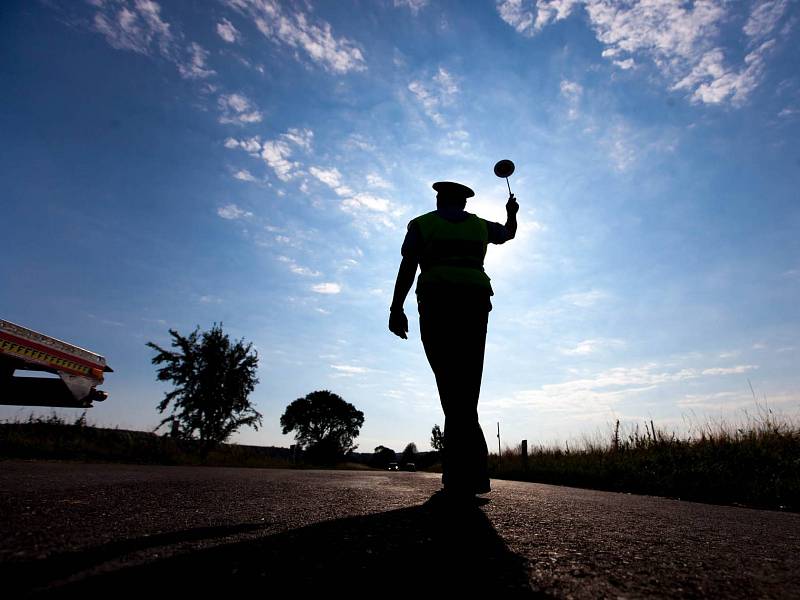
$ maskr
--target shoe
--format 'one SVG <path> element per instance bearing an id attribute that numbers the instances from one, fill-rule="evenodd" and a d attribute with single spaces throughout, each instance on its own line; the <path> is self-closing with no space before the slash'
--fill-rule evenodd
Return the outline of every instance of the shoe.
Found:
<path id="1" fill-rule="evenodd" d="M 488 482 L 484 485 L 480 486 L 476 486 L 473 490 L 475 494 L 485 494 L 491 492 L 491 487 L 489 483 Z"/>

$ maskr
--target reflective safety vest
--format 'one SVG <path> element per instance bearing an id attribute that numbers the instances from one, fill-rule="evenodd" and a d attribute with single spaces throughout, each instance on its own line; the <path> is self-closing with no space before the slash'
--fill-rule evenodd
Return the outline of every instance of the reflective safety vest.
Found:
<path id="1" fill-rule="evenodd" d="M 417 293 L 428 284 L 442 284 L 480 286 L 492 293 L 489 276 L 484 272 L 483 263 L 488 243 L 488 228 L 486 222 L 472 213 L 462 222 L 452 222 L 440 216 L 435 210 L 412 220 L 417 224 L 421 236 L 420 273 L 417 282 Z"/>

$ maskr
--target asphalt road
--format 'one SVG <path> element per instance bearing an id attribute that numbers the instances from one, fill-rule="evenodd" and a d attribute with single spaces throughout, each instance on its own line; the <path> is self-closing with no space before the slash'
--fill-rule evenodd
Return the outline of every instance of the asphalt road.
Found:
<path id="1" fill-rule="evenodd" d="M 161 597 L 174 594 L 275 593 L 375 596 L 415 593 L 427 596 L 451 591 L 496 597 L 621 598 L 665 597 L 800 598 L 800 515 L 526 483 L 495 481 L 486 505 L 458 508 L 429 500 L 440 484 L 437 474 L 362 471 L 304 471 L 0 461 L 0 580 L 4 594 L 95 597 Z"/>

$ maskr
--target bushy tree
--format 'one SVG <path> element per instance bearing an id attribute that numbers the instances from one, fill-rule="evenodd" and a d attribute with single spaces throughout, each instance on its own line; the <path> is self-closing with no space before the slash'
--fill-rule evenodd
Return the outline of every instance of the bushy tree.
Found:
<path id="1" fill-rule="evenodd" d="M 438 424 L 435 424 L 432 429 L 431 434 L 431 446 L 434 450 L 438 451 L 442 451 L 444 448 L 444 436 Z"/>
<path id="2" fill-rule="evenodd" d="M 289 404 L 280 419 L 283 434 L 295 431 L 295 439 L 306 451 L 306 457 L 310 462 L 331 463 L 342 458 L 345 454 L 358 448 L 352 443 L 359 434 L 364 421 L 364 414 L 338 395 L 327 390 L 311 392 L 303 398 L 298 399 Z"/>
<path id="3" fill-rule="evenodd" d="M 158 405 L 159 412 L 164 413 L 172 404 L 172 413 L 161 421 L 159 427 L 169 424 L 173 436 L 185 439 L 198 439 L 206 446 L 224 441 L 242 426 L 251 426 L 257 429 L 262 420 L 261 414 L 255 410 L 248 398 L 258 382 L 256 375 L 258 357 L 251 344 L 245 344 L 243 339 L 233 343 L 223 331 L 222 326 L 215 323 L 210 330 L 200 333 L 199 327 L 185 337 L 170 328 L 173 351 L 166 350 L 149 341 L 146 345 L 158 352 L 152 360 L 153 365 L 164 365 L 156 372 L 159 381 L 171 381 L 175 386 Z"/>
<path id="4" fill-rule="evenodd" d="M 380 468 L 387 468 L 389 464 L 396 461 L 396 453 L 393 449 L 380 445 L 374 449 L 374 453 L 370 464 L 375 467 Z"/>
<path id="5" fill-rule="evenodd" d="M 403 465 L 415 462 L 415 458 L 418 452 L 417 448 L 415 443 L 411 442 L 405 448 L 401 456 L 400 463 Z"/>

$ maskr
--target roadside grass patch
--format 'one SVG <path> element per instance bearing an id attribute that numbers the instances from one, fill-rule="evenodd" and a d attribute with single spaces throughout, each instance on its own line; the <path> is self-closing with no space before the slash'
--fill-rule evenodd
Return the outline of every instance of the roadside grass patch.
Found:
<path id="1" fill-rule="evenodd" d="M 622 431 L 618 420 L 609 434 L 593 440 L 586 438 L 575 444 L 531 447 L 526 461 L 519 447 L 505 449 L 501 456 L 491 454 L 490 465 L 492 477 L 670 497 L 721 504 L 731 504 L 796 511 L 800 510 L 800 428 L 788 419 L 776 417 L 772 410 L 760 410 L 757 416 L 748 416 L 745 424 L 738 426 L 708 422 L 681 436 L 656 427 L 652 420 L 644 424 L 644 429 L 638 423 Z"/>
<path id="2" fill-rule="evenodd" d="M 0 424 L 0 458 L 66 460 L 133 463 L 144 464 L 227 466 L 236 467 L 292 467 L 291 453 L 289 449 L 228 444 L 221 444 L 205 453 L 199 441 L 179 440 L 149 432 L 95 427 L 86 423 L 85 412 L 72 423 L 54 413 L 48 417 L 30 417 L 26 420 Z"/>

